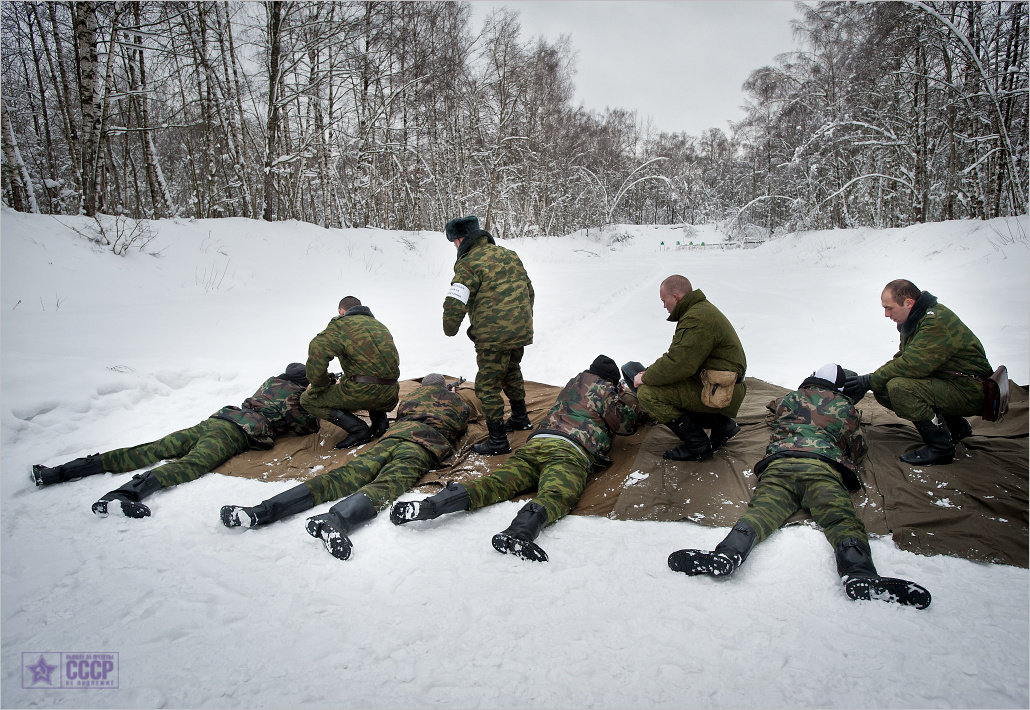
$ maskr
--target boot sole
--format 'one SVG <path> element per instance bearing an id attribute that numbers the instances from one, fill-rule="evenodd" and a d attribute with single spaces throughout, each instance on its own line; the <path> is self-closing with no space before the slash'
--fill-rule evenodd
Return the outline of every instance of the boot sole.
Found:
<path id="1" fill-rule="evenodd" d="M 930 592 L 918 584 L 904 580 L 892 578 L 856 578 L 847 580 L 844 584 L 847 595 L 854 600 L 874 600 L 910 606 L 920 609 L 925 609 L 931 604 L 932 598 Z"/>
<path id="2" fill-rule="evenodd" d="M 686 549 L 673 552 L 668 559 L 668 566 L 674 571 L 683 573 L 689 576 L 707 575 L 716 577 L 729 575 L 734 571 L 733 562 L 724 556 L 707 551 Z"/>
<path id="3" fill-rule="evenodd" d="M 393 524 L 398 525 L 402 525 L 417 520 L 421 520 L 418 516 L 420 506 L 415 502 L 402 502 L 394 505 L 390 512 L 390 519 Z"/>
<path id="4" fill-rule="evenodd" d="M 249 515 L 239 506 L 232 506 L 228 505 L 222 507 L 220 511 L 220 519 L 223 525 L 228 528 L 241 527 L 249 528 L 254 526 Z"/>
<path id="5" fill-rule="evenodd" d="M 306 525 L 306 531 L 313 537 L 320 539 L 328 552 L 335 558 L 346 561 L 351 556 L 352 545 L 348 537 L 334 529 L 323 520 L 309 519 Z"/>
<path id="6" fill-rule="evenodd" d="M 545 551 L 531 541 L 527 541 L 507 535 L 499 533 L 494 535 L 491 542 L 494 549 L 503 554 L 511 554 L 522 559 L 530 561 L 544 562 L 548 562 L 548 557 Z"/>
<path id="7" fill-rule="evenodd" d="M 116 499 L 112 500 L 101 500 L 94 503 L 92 507 L 93 513 L 100 517 L 107 517 L 112 513 L 111 504 L 117 504 L 114 511 L 128 518 L 139 519 L 152 516 L 149 508 L 141 503 Z"/>

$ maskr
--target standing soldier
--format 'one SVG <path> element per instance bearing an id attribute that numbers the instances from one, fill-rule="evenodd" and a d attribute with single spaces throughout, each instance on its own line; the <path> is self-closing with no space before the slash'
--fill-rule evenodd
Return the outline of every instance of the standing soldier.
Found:
<path id="1" fill-rule="evenodd" d="M 562 518 L 574 508 L 583 492 L 590 472 L 609 466 L 613 435 L 631 435 L 636 429 L 638 414 L 633 400 L 623 401 L 619 395 L 619 369 L 610 358 L 600 354 L 587 370 L 573 377 L 558 395 L 555 403 L 526 443 L 492 474 L 463 485 L 451 482 L 442 492 L 421 501 L 397 503 L 391 513 L 391 521 L 399 525 L 415 520 L 433 519 L 443 514 L 484 507 L 536 488 L 537 494 L 517 514 L 507 529 L 493 536 L 492 545 L 499 552 L 534 561 L 547 561 L 547 555 L 534 541 L 544 526 Z"/>
<path id="2" fill-rule="evenodd" d="M 93 512 L 103 518 L 113 511 L 131 518 L 149 517 L 152 511 L 141 501 L 158 490 L 194 480 L 236 455 L 252 449 L 270 449 L 277 436 L 287 433 L 306 435 L 317 431 L 320 423 L 300 406 L 301 394 L 308 383 L 302 363 L 291 363 L 283 374 L 267 379 L 254 394 L 242 403 L 242 407 L 226 406 L 196 426 L 175 432 L 153 442 L 84 457 L 56 467 L 33 466 L 33 479 L 38 487 L 105 472 L 120 473 L 133 471 L 166 459 L 179 459 L 134 476 L 119 488 L 106 494 L 92 506 Z"/>
<path id="3" fill-rule="evenodd" d="M 308 412 L 321 419 L 326 419 L 350 434 L 335 446 L 340 449 L 359 446 L 384 433 L 388 426 L 387 413 L 398 404 L 399 356 L 391 334 L 356 297 L 348 296 L 340 301 L 337 315 L 309 344 L 306 372 L 311 385 L 301 398 L 301 403 Z M 328 364 L 334 357 L 338 358 L 343 372 L 337 383 L 327 371 Z M 372 428 L 352 413 L 356 410 L 368 410 Z"/>
<path id="4" fill-rule="evenodd" d="M 880 296 L 885 317 L 894 321 L 900 334 L 900 347 L 893 359 L 869 374 L 854 377 L 845 385 L 845 392 L 857 402 L 871 389 L 877 402 L 895 412 L 898 416 L 913 422 L 925 445 L 900 456 L 900 460 L 913 465 L 950 464 L 954 459 L 955 443 L 972 434 L 972 428 L 964 417 L 980 414 L 983 406 L 982 384 L 976 379 L 990 376 L 992 371 L 981 342 L 961 320 L 927 291 L 920 291 L 911 281 L 900 279 L 888 283 Z"/>
<path id="5" fill-rule="evenodd" d="M 453 446 L 465 431 L 471 408 L 454 389 L 448 388 L 442 375 L 434 373 L 423 378 L 421 385 L 399 404 L 397 421 L 380 441 L 344 465 L 317 476 L 253 507 L 223 506 L 220 512 L 221 521 L 227 527 L 256 527 L 268 524 L 327 501 L 344 498 L 325 513 L 308 519 L 306 529 L 311 536 L 320 538 L 328 551 L 337 559 L 347 560 L 353 547 L 348 535 L 357 527 L 376 517 L 377 511 L 383 509 L 416 483 L 419 478 L 453 453 Z"/>
<path id="6" fill-rule="evenodd" d="M 443 328 L 446 336 L 455 336 L 467 312 L 470 322 L 467 334 L 475 344 L 478 370 L 475 380 L 475 393 L 481 399 L 490 439 L 472 447 L 476 453 L 490 455 L 511 452 L 506 432 L 533 428 L 526 410 L 524 382 L 520 367 L 525 345 L 532 344 L 534 290 L 523 264 L 515 252 L 496 245 L 493 236 L 480 228 L 477 216 L 451 219 L 445 226 L 445 234 L 457 250 L 454 275 L 443 306 Z M 504 408 L 501 391 L 509 398 L 512 414 L 508 422 L 503 421 Z"/>
<path id="7" fill-rule="evenodd" d="M 919 585 L 905 580 L 880 577 L 873 563 L 865 527 L 858 517 L 847 489 L 857 490 L 862 486 L 857 474 L 857 463 L 868 449 L 860 430 L 860 414 L 843 390 L 846 382 L 845 371 L 833 362 L 820 368 L 801 383 L 799 389 L 784 396 L 778 404 L 766 456 L 753 467 L 759 482 L 746 511 L 714 551 L 686 549 L 673 552 L 667 561 L 671 569 L 689 575 L 727 576 L 733 573 L 746 559 L 753 547 L 774 532 L 798 509 L 808 508 L 834 549 L 838 573 L 850 599 L 878 600 L 925 608 L 931 603 L 931 594 Z"/>

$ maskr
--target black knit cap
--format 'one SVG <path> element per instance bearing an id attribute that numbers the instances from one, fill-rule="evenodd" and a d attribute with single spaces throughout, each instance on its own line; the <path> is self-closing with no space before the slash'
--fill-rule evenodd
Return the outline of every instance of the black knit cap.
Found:
<path id="1" fill-rule="evenodd" d="M 290 380 L 307 387 L 308 382 L 306 376 L 306 369 L 305 364 L 296 362 L 289 364 L 280 378 Z"/>
<path id="2" fill-rule="evenodd" d="M 615 362 L 610 358 L 602 354 L 595 358 L 588 371 L 610 382 L 617 387 L 621 377 L 621 373 Z"/>
<path id="3" fill-rule="evenodd" d="M 477 216 L 467 216 L 465 217 L 452 219 L 445 225 L 445 233 L 448 240 L 453 242 L 457 239 L 477 235 L 480 230 L 479 222 Z"/>

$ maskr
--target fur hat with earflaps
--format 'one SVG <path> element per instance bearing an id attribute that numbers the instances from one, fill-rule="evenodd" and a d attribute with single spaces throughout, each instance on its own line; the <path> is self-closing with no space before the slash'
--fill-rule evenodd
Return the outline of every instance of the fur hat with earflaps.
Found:
<path id="1" fill-rule="evenodd" d="M 445 234 L 448 240 L 452 242 L 458 239 L 477 235 L 480 231 L 479 219 L 475 216 L 467 216 L 465 217 L 452 219 L 445 225 Z"/>

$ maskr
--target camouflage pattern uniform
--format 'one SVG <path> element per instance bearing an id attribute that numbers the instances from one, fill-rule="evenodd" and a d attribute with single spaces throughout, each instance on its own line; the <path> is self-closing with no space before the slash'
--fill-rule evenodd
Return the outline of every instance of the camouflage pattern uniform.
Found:
<path id="1" fill-rule="evenodd" d="M 532 501 L 546 508 L 549 524 L 559 520 L 574 508 L 584 490 L 588 476 L 592 470 L 604 468 L 612 462 L 608 457 L 614 435 L 630 435 L 636 430 L 638 416 L 631 394 L 621 400 L 614 385 L 592 373 L 585 371 L 572 378 L 558 395 L 555 404 L 538 425 L 527 443 L 521 447 L 490 475 L 461 485 L 468 491 L 471 510 L 503 501 L 535 488 L 538 492 Z"/>
<path id="2" fill-rule="evenodd" d="M 276 437 L 285 433 L 304 435 L 318 431 L 319 421 L 299 406 L 303 386 L 287 379 L 273 377 L 265 381 L 253 396 L 243 402 L 242 408 L 226 406 L 206 420 L 190 428 L 178 431 L 153 442 L 100 454 L 105 472 L 117 473 L 133 471 L 166 459 L 178 459 L 151 470 L 163 488 L 194 480 L 236 455 L 252 449 L 270 449 Z"/>
<path id="3" fill-rule="evenodd" d="M 342 498 L 356 492 L 364 493 L 379 511 L 416 483 L 418 479 L 432 468 L 437 467 L 453 453 L 453 445 L 465 431 L 471 408 L 458 394 L 437 386 L 421 386 L 399 404 L 397 420 L 376 444 L 346 464 L 306 481 L 304 485 L 311 489 L 316 504 Z"/>
<path id="4" fill-rule="evenodd" d="M 732 418 L 736 416 L 747 390 L 743 380 L 746 369 L 746 360 L 743 348 L 733 327 L 726 317 L 708 301 L 701 290 L 695 289 L 681 299 L 667 319 L 678 324 L 668 351 L 642 373 L 642 384 L 637 393 L 641 407 L 661 424 L 676 420 L 684 412 L 718 413 Z M 730 405 L 722 409 L 713 409 L 701 403 L 702 387 L 700 373 L 702 369 L 737 372 L 738 379 Z"/>
<path id="5" fill-rule="evenodd" d="M 777 408 L 767 456 L 757 463 L 754 469 L 759 481 L 747 511 L 739 520 L 757 532 L 756 543 L 765 539 L 800 508 L 809 510 L 832 546 L 850 536 L 868 542 L 866 530 L 856 513 L 846 486 L 852 490 L 860 489 L 856 463 L 866 453 L 866 443 L 860 432 L 860 414 L 853 404 L 827 381 L 812 377 L 806 380 L 798 390 L 784 396 Z"/>
<path id="6" fill-rule="evenodd" d="M 481 400 L 486 421 L 500 421 L 503 417 L 504 406 L 501 391 L 511 400 L 524 400 L 526 395 L 520 366 L 525 346 L 533 342 L 533 308 L 535 293 L 525 268 L 515 252 L 496 245 L 489 233 L 481 230 L 478 236 L 465 238 L 459 248 L 450 290 L 444 302 L 443 315 L 443 329 L 447 336 L 455 336 L 467 312 L 469 319 L 468 337 L 475 343 L 478 369 L 475 381 L 476 396 Z"/>
<path id="7" fill-rule="evenodd" d="M 979 415 L 983 405 L 982 384 L 970 378 L 946 373 L 953 372 L 986 377 L 993 373 L 980 341 L 951 310 L 938 303 L 935 297 L 923 290 L 905 323 L 899 324 L 900 348 L 895 357 L 872 373 L 870 382 L 876 401 L 912 422 L 933 419 L 935 411 L 961 417 Z"/>
<path id="8" fill-rule="evenodd" d="M 334 317 L 323 331 L 310 342 L 305 372 L 312 386 L 302 395 L 301 403 L 308 412 L 321 419 L 327 419 L 330 410 L 336 409 L 351 412 L 358 410 L 390 412 L 398 403 L 399 356 L 391 334 L 385 326 L 374 318 L 370 310 L 364 306 L 356 306 L 347 310 L 345 315 Z M 339 359 L 344 376 L 334 384 L 326 369 L 334 357 Z M 356 382 L 351 378 L 358 375 L 393 380 L 393 384 L 380 384 Z"/>

